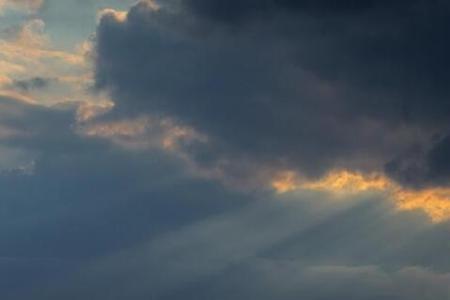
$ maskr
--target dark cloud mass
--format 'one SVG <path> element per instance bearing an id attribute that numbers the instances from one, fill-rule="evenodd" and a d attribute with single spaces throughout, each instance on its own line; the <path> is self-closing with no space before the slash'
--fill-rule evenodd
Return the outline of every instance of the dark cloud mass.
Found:
<path id="1" fill-rule="evenodd" d="M 161 0 L 158 7 L 153 1 L 143 0 L 131 7 L 126 18 L 123 12 L 107 9 L 100 13 L 93 47 L 83 45 L 95 61 L 95 91 L 83 89 L 91 83 L 84 72 L 78 77 L 51 74 L 26 77 L 6 76 L 0 95 L 0 299 L 5 300 L 201 300 L 291 300 L 450 300 L 450 208 L 447 204 L 450 173 L 450 111 L 449 4 L 442 0 L 340 0 Z M 45 90 L 44 95 L 62 95 L 61 103 L 47 107 L 33 100 L 54 80 L 73 83 L 75 95 L 64 95 L 63 86 Z M 385 172 L 395 183 L 378 174 L 334 173 L 339 179 L 302 181 L 304 173 L 312 179 L 334 169 L 367 172 Z M 69 3 L 46 1 L 41 10 L 48 11 Z M 274 190 L 277 172 L 287 170 L 285 178 L 280 178 L 280 189 Z M 67 102 L 76 97 L 82 88 L 83 102 Z M 101 3 L 126 5 L 122 0 Z M 83 11 L 91 9 L 95 1 L 89 1 Z M 68 24 L 58 17 L 51 22 Z"/>
<path id="2" fill-rule="evenodd" d="M 74 107 L 43 107 L 1 97 L 0 128 L 11 134 L 1 134 L 1 145 L 18 149 L 28 149 L 34 162 L 30 169 L 2 170 L 0 174 L 0 288 L 3 299 L 66 299 L 70 300 L 93 299 L 168 299 L 246 299 L 254 297 L 261 299 L 333 299 L 337 297 L 349 299 L 423 300 L 448 299 L 450 285 L 447 238 L 449 234 L 448 222 L 432 226 L 423 214 L 416 212 L 395 212 L 391 203 L 377 195 L 366 195 L 340 202 L 321 192 L 303 192 L 276 197 L 268 192 L 236 193 L 213 182 L 194 177 L 185 171 L 181 162 L 159 150 L 134 151 L 122 148 L 104 140 L 77 134 L 73 129 Z"/>
<path id="3" fill-rule="evenodd" d="M 227 191 L 215 184 L 190 177 L 180 168 L 179 163 L 161 152 L 143 153 L 129 152 L 98 139 L 90 139 L 75 133 L 73 129 L 74 107 L 50 108 L 24 103 L 15 99 L 0 97 L 0 128 L 12 133 L 0 137 L 1 146 L 30 151 L 26 167 L 19 165 L 14 169 L 0 170 L 0 228 L 0 289 L 3 299 L 59 299 L 39 291 L 48 286 L 55 290 L 54 282 L 63 278 L 69 282 L 69 276 L 91 261 L 140 244 L 202 218 L 235 209 L 245 204 L 250 197 Z M 83 298 L 70 298 L 72 291 L 62 289 L 63 298 L 79 300 Z"/>
<path id="4" fill-rule="evenodd" d="M 450 177 L 450 169 L 449 165 L 450 153 L 450 137 L 448 136 L 441 137 L 430 143 L 426 148 L 418 146 L 390 161 L 386 166 L 386 170 L 391 176 L 407 186 L 422 187 L 425 185 L 447 185 Z"/>
<path id="5" fill-rule="evenodd" d="M 448 135 L 450 108 L 448 84 L 450 66 L 448 37 L 450 25 L 448 19 L 449 5 L 444 1 L 218 1 L 186 0 L 177 8 L 154 10 L 142 2 L 130 10 L 127 20 L 123 22 L 109 15 L 103 17 L 98 28 L 96 76 L 97 87 L 110 89 L 117 101 L 117 113 L 146 112 L 174 117 L 205 132 L 221 145 L 223 155 L 229 158 L 243 155 L 263 164 L 297 169 L 309 175 L 316 176 L 336 167 L 368 171 L 384 170 L 398 181 L 416 185 L 447 185 L 449 176 L 442 168 L 436 169 L 432 144 Z M 417 162 L 406 158 L 415 147 L 425 148 L 428 167 L 437 170 L 430 173 L 413 173 L 409 172 Z M 397 160 L 414 165 L 398 168 Z M 439 154 L 439 164 L 447 162 L 444 154 Z"/>
<path id="6" fill-rule="evenodd" d="M 204 16 L 228 22 L 232 21 L 243 20 L 258 14 L 269 15 L 272 13 L 282 11 L 295 13 L 299 12 L 309 14 L 350 14 L 363 13 L 373 9 L 386 7 L 391 8 L 395 8 L 408 3 L 408 1 L 402 0 L 396 0 L 390 1 L 386 0 L 367 0 L 363 1 L 351 0 L 344 1 L 328 0 L 261 0 L 227 1 L 185 0 L 186 7 L 194 12 Z"/>

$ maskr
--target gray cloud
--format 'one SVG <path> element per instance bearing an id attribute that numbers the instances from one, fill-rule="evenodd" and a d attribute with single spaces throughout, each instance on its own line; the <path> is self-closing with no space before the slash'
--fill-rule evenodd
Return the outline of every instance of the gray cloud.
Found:
<path id="1" fill-rule="evenodd" d="M 33 162 L 28 170 L 21 165 L 0 172 L 0 287 L 2 299 L 172 299 L 371 299 L 404 300 L 449 299 L 449 223 L 431 224 L 421 211 L 399 212 L 384 194 L 370 193 L 338 200 L 325 193 L 305 191 L 276 195 L 266 190 L 236 192 L 188 172 L 184 161 L 158 148 L 129 149 L 94 135 L 81 134 L 75 120 L 76 104 L 45 107 L 2 96 L 0 100 L 0 147 L 25 152 L 25 161 Z M 100 21 L 97 37 L 97 89 L 109 89 L 117 103 L 113 112 L 82 123 L 87 128 L 117 119 L 145 114 L 171 118 L 207 134 L 208 142 L 175 141 L 199 164 L 213 169 L 226 161 L 226 171 L 237 180 L 252 176 L 258 165 L 295 168 L 313 177 L 338 167 L 362 170 L 383 170 L 404 185 L 447 185 L 448 128 L 445 77 L 446 58 L 431 44 L 418 42 L 426 36 L 430 42 L 447 29 L 436 26 L 438 33 L 425 26 L 426 21 L 443 22 L 436 7 L 446 8 L 442 2 L 354 2 L 266 1 L 267 8 L 251 1 L 234 2 L 225 15 L 217 2 L 189 1 L 180 8 L 153 10 L 141 3 L 133 7 L 125 23 L 108 14 Z M 420 4 L 430 9 L 424 19 L 409 16 Z M 137 138 L 160 137 L 157 125 Z M 387 23 L 374 22 L 383 15 Z M 393 12 L 406 12 L 394 19 Z M 412 44 L 414 51 L 403 54 Z M 422 50 L 427 56 L 416 56 Z"/>
<path id="2" fill-rule="evenodd" d="M 350 298 L 421 299 L 446 299 L 450 266 L 447 259 L 448 247 L 441 244 L 448 236 L 448 224 L 430 225 L 425 216 L 417 212 L 399 213 L 380 194 L 337 201 L 322 193 L 304 192 L 276 196 L 269 192 L 235 193 L 214 183 L 199 179 L 186 172 L 181 162 L 157 149 L 142 151 L 125 150 L 109 142 L 76 134 L 71 124 L 74 118 L 75 108 L 48 108 L 4 98 L 1 103 L 0 126 L 17 129 L 17 134 L 3 137 L 0 144 L 35 151 L 33 172 L 0 172 L 1 217 L 0 222 L 0 289 L 5 299 L 130 299 L 199 299 L 244 299 L 251 296 L 259 296 L 263 299 L 294 299 L 300 296 L 331 300 L 337 295 Z"/>
<path id="3" fill-rule="evenodd" d="M 308 266 L 296 261 L 277 261 L 264 260 L 251 262 L 244 267 L 229 273 L 228 282 L 214 283 L 208 292 L 203 295 L 219 299 L 245 299 L 249 297 L 258 297 L 258 299 L 292 299 L 305 298 L 326 300 L 339 298 L 352 299 L 384 299 L 388 300 L 401 299 L 435 299 L 432 297 L 442 297 L 447 300 L 448 290 L 448 274 L 433 273 L 421 268 L 407 268 L 392 272 L 383 270 L 373 266 L 363 266 L 357 267 L 328 265 Z M 186 299 L 196 299 L 193 295 Z M 419 284 L 421 288 L 416 288 Z"/>
<path id="4" fill-rule="evenodd" d="M 181 9 L 163 9 L 156 11 L 141 2 L 130 10 L 127 20 L 123 22 L 110 15 L 102 17 L 97 34 L 97 88 L 109 89 L 117 101 L 116 114 L 147 113 L 174 117 L 205 132 L 221 146 L 222 158 L 251 157 L 256 163 L 296 169 L 315 177 L 333 168 L 346 168 L 367 171 L 382 171 L 387 164 L 388 174 L 393 174 L 390 163 L 399 157 L 406 156 L 416 145 L 427 147 L 436 137 L 447 135 L 449 109 L 448 100 L 448 46 L 446 42 L 448 5 L 442 2 L 368 1 L 337 3 L 333 1 L 253 1 L 229 2 L 185 0 Z M 417 185 L 446 185 L 449 178 L 442 173 L 442 181 L 416 176 Z M 406 175 L 396 172 L 394 178 L 402 182 Z"/>
<path id="5" fill-rule="evenodd" d="M 419 1 L 407 1 L 401 0 L 387 1 L 383 0 L 379 1 L 369 0 L 358 1 L 352 0 L 343 1 L 325 0 L 312 1 L 310 0 L 267 0 L 259 1 L 251 0 L 222 2 L 218 1 L 194 0 L 187 0 L 183 2 L 188 9 L 201 16 L 205 16 L 211 19 L 229 23 L 234 22 L 245 22 L 249 19 L 256 17 L 269 16 L 274 13 L 284 12 L 296 14 L 300 13 L 305 14 L 311 14 L 321 16 L 330 16 L 339 15 L 348 17 L 357 14 L 370 12 L 374 10 L 395 9 L 403 9 L 405 6 L 414 5 Z"/>
<path id="6" fill-rule="evenodd" d="M 429 248 L 437 249 L 440 242 L 433 237 L 440 235 L 440 229 L 429 227 L 416 214 L 392 214 L 385 202 L 375 202 L 369 198 L 361 204 L 350 203 L 332 204 L 322 195 L 303 195 L 296 195 L 296 201 L 288 202 L 260 201 L 246 206 L 196 221 L 120 252 L 83 264 L 79 270 L 63 277 L 52 279 L 50 289 L 29 292 L 36 296 L 45 295 L 47 299 L 83 299 L 87 297 L 119 299 L 147 299 L 153 297 L 159 299 L 245 299 L 249 297 L 257 297 L 263 299 L 297 299 L 304 296 L 313 299 L 333 299 L 337 296 L 352 299 L 431 299 L 437 298 L 447 299 L 449 278 L 448 267 L 438 263 L 439 258 L 444 265 L 446 256 L 443 252 L 433 257 L 427 256 L 428 261 L 420 261 L 421 249 L 413 246 L 424 241 L 426 235 Z M 411 253 L 410 257 L 405 259 L 405 253 Z"/>
<path id="7" fill-rule="evenodd" d="M 25 149 L 31 153 L 29 159 L 33 164 L 29 170 L 19 167 L 0 172 L 1 239 L 0 244 L 0 289 L 4 297 L 21 298 L 21 294 L 46 285 L 48 280 L 76 272 L 79 267 L 95 259 L 148 240 L 201 218 L 241 206 L 251 197 L 232 193 L 215 184 L 196 179 L 183 172 L 180 162 L 156 150 L 151 153 L 128 152 L 105 141 L 77 135 L 72 125 L 75 112 L 73 108 L 48 108 L 4 98 L 1 103 L 0 125 L 2 129 L 7 127 L 12 134 L 1 137 L 0 145 L 18 150 Z"/>
<path id="8" fill-rule="evenodd" d="M 386 170 L 388 174 L 403 184 L 415 187 L 422 187 L 428 185 L 447 185 L 450 174 L 449 164 L 448 164 L 450 152 L 450 137 L 446 134 L 444 137 L 436 136 L 433 141 L 424 147 L 419 145 L 413 147 L 407 152 L 395 158 L 386 165 Z"/>

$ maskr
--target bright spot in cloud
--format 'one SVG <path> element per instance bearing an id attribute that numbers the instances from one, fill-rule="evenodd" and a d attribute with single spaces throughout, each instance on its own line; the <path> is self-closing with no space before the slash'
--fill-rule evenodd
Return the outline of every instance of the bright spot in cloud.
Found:
<path id="1" fill-rule="evenodd" d="M 394 202 L 397 209 L 401 211 L 420 210 L 424 211 L 430 218 L 435 223 L 446 221 L 450 219 L 450 188 L 429 188 L 416 190 L 400 186 L 382 174 L 365 174 L 344 170 L 339 170 L 331 172 L 322 178 L 315 180 L 309 180 L 292 171 L 284 171 L 277 174 L 271 181 L 271 185 L 277 193 L 286 193 L 298 190 L 311 190 L 327 192 L 338 197 L 344 197 L 372 191 L 386 193 Z"/>

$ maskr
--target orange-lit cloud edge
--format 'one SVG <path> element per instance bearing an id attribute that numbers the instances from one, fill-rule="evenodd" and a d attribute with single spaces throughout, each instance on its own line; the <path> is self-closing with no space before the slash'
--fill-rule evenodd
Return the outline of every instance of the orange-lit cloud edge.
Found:
<path id="1" fill-rule="evenodd" d="M 347 170 L 335 170 L 316 180 L 311 180 L 292 170 L 275 172 L 269 171 L 263 174 L 255 180 L 258 186 L 269 178 L 269 185 L 279 194 L 305 190 L 325 192 L 335 198 L 343 199 L 360 195 L 364 193 L 376 192 L 387 196 L 394 204 L 396 209 L 400 211 L 422 210 L 428 216 L 433 223 L 440 223 L 450 220 L 450 188 L 429 188 L 417 190 L 404 187 L 393 181 L 382 173 L 364 173 Z M 147 116 L 129 120 L 123 120 L 106 123 L 101 122 L 95 123 L 95 116 L 99 112 L 87 109 L 89 117 L 82 120 L 88 122 L 80 128 L 81 135 L 109 139 L 128 149 L 142 149 L 156 147 L 170 152 L 182 158 L 190 167 L 196 175 L 218 180 L 225 184 L 236 188 L 236 182 L 230 180 L 226 173 L 218 166 L 211 169 L 205 169 L 197 166 L 190 156 L 183 151 L 179 146 L 180 141 L 196 141 L 204 144 L 208 142 L 207 136 L 200 133 L 189 127 L 183 126 L 169 119 L 153 119 Z M 252 182 L 247 182 L 244 186 L 253 186 Z M 93 116 L 94 122 L 90 123 Z M 87 113 L 83 111 L 83 116 Z"/>
<path id="2" fill-rule="evenodd" d="M 0 40 L 0 95 L 7 96 L 26 102 L 33 103 L 39 102 L 29 95 L 6 89 L 11 83 L 13 77 L 19 77 L 23 74 L 34 74 L 33 69 L 37 73 L 59 78 L 74 86 L 81 85 L 74 91 L 83 90 L 85 84 L 91 80 L 92 75 L 86 60 L 86 55 L 90 50 L 91 45 L 87 42 L 80 45 L 80 49 L 73 53 L 55 50 L 50 47 L 48 38 L 44 33 L 45 22 L 38 19 L 31 19 L 25 23 L 14 40 Z M 399 211 L 422 210 L 429 216 L 431 221 L 437 223 L 450 220 L 450 188 L 430 188 L 419 190 L 408 189 L 399 185 L 381 173 L 366 174 L 347 170 L 334 170 L 318 180 L 310 180 L 295 171 L 288 170 L 279 172 L 273 176 L 269 175 L 270 179 L 269 184 L 277 193 L 282 194 L 299 190 L 323 191 L 340 198 L 373 191 L 388 195 Z M 156 144 L 166 150 L 174 152 L 191 164 L 196 171 L 204 176 L 227 180 L 220 167 L 210 170 L 199 169 L 183 151 L 176 146 L 180 140 L 199 140 L 205 142 L 206 138 L 191 128 L 181 126 L 169 120 L 152 120 L 144 117 L 133 120 L 125 120 L 109 123 L 90 123 L 98 116 L 112 109 L 114 103 L 108 99 L 92 99 L 85 92 L 76 94 L 87 100 L 78 107 L 76 118 L 77 123 L 82 124 L 81 135 L 108 138 L 124 146 L 131 148 L 144 148 L 151 144 Z M 119 22 L 125 22 L 128 16 L 126 11 L 121 11 L 110 9 L 105 9 L 99 12 L 98 18 L 108 15 L 113 17 Z M 143 137 L 151 128 L 156 128 L 161 132 L 156 135 L 156 140 L 137 143 L 132 137 Z M 78 66 L 83 72 L 77 69 L 75 75 L 62 73 L 60 65 L 65 66 Z M 39 0 L 24 0 L 19 3 L 25 4 L 37 9 L 43 2 Z M 158 10 L 156 2 L 148 0 L 147 3 L 151 9 Z M 8 3 L 15 3 L 0 0 L 0 8 Z M 268 182 L 263 174 L 264 182 Z M 54 61 L 49 65 L 49 60 Z"/>
<path id="3" fill-rule="evenodd" d="M 357 195 L 366 192 L 378 192 L 386 194 L 393 202 L 397 210 L 404 211 L 421 210 L 427 214 L 432 222 L 438 223 L 450 220 L 450 188 L 428 188 L 417 190 L 403 187 L 393 181 L 384 175 L 380 173 L 365 174 L 353 171 L 345 170 L 334 170 L 318 180 L 309 180 L 294 171 L 283 171 L 278 173 L 270 183 L 277 193 L 282 194 L 299 190 L 309 190 L 326 192 L 338 198 Z"/>

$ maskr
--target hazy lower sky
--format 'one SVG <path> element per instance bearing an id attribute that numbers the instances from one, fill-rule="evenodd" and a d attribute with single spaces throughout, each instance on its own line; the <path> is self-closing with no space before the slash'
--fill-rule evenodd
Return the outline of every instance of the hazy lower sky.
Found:
<path id="1" fill-rule="evenodd" d="M 312 300 L 360 299 L 387 300 L 450 300 L 450 55 L 450 5 L 446 1 L 322 0 L 0 0 L 0 299 L 145 300 L 301 299 Z"/>

